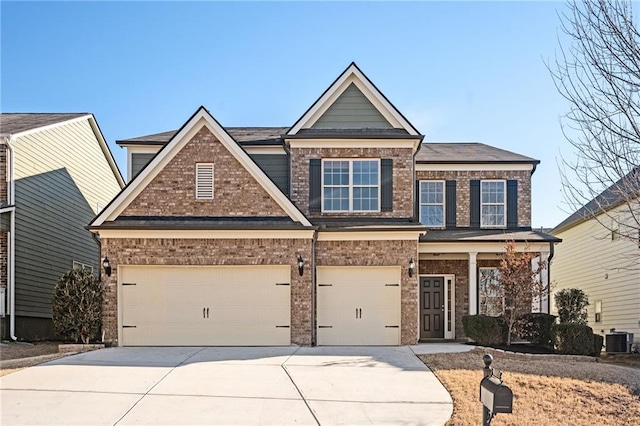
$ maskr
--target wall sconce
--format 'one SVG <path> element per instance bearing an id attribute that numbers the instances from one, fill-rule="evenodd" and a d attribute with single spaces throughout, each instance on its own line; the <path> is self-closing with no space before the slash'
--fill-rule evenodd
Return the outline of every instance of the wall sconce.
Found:
<path id="1" fill-rule="evenodd" d="M 298 255 L 297 261 L 298 271 L 300 276 L 302 276 L 304 272 L 304 261 L 301 255 Z"/>
<path id="2" fill-rule="evenodd" d="M 415 271 L 415 262 L 413 258 L 411 258 L 409 262 L 408 271 L 409 277 L 412 277 Z"/>
<path id="3" fill-rule="evenodd" d="M 102 265 L 107 276 L 110 276 L 112 271 L 110 263 L 108 259 L 108 257 L 105 257 L 102 263 Z"/>

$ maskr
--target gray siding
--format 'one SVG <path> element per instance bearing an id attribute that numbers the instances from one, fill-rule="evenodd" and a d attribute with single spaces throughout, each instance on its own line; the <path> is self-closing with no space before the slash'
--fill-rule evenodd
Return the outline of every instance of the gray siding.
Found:
<path id="1" fill-rule="evenodd" d="M 315 129 L 344 129 L 367 128 L 391 128 L 393 127 L 375 107 L 353 83 L 336 99 L 336 100 L 318 120 L 312 127 Z"/>
<path id="2" fill-rule="evenodd" d="M 128 180 L 131 181 L 151 160 L 156 154 L 137 153 L 133 153 L 135 154 L 131 154 L 131 175 Z"/>
<path id="3" fill-rule="evenodd" d="M 250 154 L 250 156 L 275 184 L 288 196 L 289 194 L 289 183 L 290 179 L 289 164 L 289 154 Z"/>

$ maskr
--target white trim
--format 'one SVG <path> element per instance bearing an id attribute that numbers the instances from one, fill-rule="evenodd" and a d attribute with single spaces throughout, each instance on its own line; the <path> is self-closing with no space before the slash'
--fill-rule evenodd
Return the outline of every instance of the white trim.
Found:
<path id="1" fill-rule="evenodd" d="M 245 168 L 291 218 L 305 226 L 312 226 L 304 215 L 263 172 L 248 155 L 232 138 L 223 127 L 219 125 L 206 109 L 201 107 L 194 115 L 172 139 L 168 144 L 145 168 L 129 186 L 124 189 L 102 213 L 98 215 L 90 226 L 94 227 L 99 226 L 105 222 L 117 218 L 121 213 L 163 168 L 195 135 L 205 125 L 227 149 Z"/>
<path id="2" fill-rule="evenodd" d="M 318 234 L 317 241 L 384 241 L 417 240 L 420 235 L 424 235 L 425 231 L 418 231 L 413 230 L 409 231 L 352 231 L 354 232 L 347 231 L 343 232 L 319 231 Z"/>
<path id="3" fill-rule="evenodd" d="M 417 149 L 420 144 L 420 139 L 367 139 L 363 138 L 353 139 L 347 138 L 336 140 L 337 139 L 314 138 L 312 139 L 284 139 L 290 148 L 377 148 L 406 148 Z"/>
<path id="4" fill-rule="evenodd" d="M 477 300 L 478 292 L 477 267 L 477 252 L 468 252 L 468 301 L 469 305 L 468 308 L 469 315 L 474 315 L 478 313 L 478 298 Z"/>
<path id="5" fill-rule="evenodd" d="M 355 64 L 352 63 L 330 87 L 297 122 L 295 126 L 289 130 L 288 135 L 296 134 L 301 128 L 310 128 L 324 113 L 347 88 L 353 82 L 363 94 L 376 108 L 392 126 L 399 128 L 403 128 L 411 135 L 419 135 L 416 131 L 406 119 L 404 119 L 397 109 L 391 105 L 377 89 L 373 85 L 366 76 L 359 71 Z"/>
<path id="6" fill-rule="evenodd" d="M 531 171 L 534 169 L 534 165 L 530 163 L 500 163 L 496 164 L 490 163 L 475 163 L 471 164 L 463 163 L 445 163 L 441 164 L 437 163 L 430 163 L 428 164 L 420 163 L 415 164 L 416 171 L 492 171 Z"/>
<path id="7" fill-rule="evenodd" d="M 121 173 L 114 159 L 106 141 L 101 131 L 93 114 L 89 114 L 89 123 L 93 131 L 110 166 L 115 177 L 119 184 L 121 189 L 126 185 Z"/>
<path id="8" fill-rule="evenodd" d="M 419 180 L 418 189 L 419 204 L 418 207 L 418 219 L 422 225 L 427 226 L 433 229 L 441 229 L 445 228 L 446 224 L 446 180 L 434 180 L 426 179 L 424 180 Z M 442 226 L 433 226 L 422 223 L 421 218 L 422 220 L 421 214 L 423 202 L 422 201 L 422 193 L 421 188 L 423 182 L 427 182 L 442 183 L 442 193 L 443 197 L 441 205 L 443 209 L 442 222 Z M 431 203 L 423 203 L 426 205 L 438 205 Z"/>
<path id="9" fill-rule="evenodd" d="M 379 213 L 381 210 L 381 162 L 379 158 L 323 158 L 321 161 L 321 213 Z M 349 162 L 349 181 L 347 185 L 330 185 L 331 188 L 347 188 L 349 192 L 349 210 L 325 210 L 324 203 L 325 198 L 324 195 L 325 191 L 324 174 L 325 162 Z M 378 185 L 360 185 L 356 186 L 353 182 L 353 164 L 356 162 L 366 162 L 364 161 L 377 162 L 378 172 Z M 374 210 L 353 210 L 353 191 L 355 187 L 362 188 L 367 187 L 372 188 L 377 186 L 378 190 L 378 208 Z"/>
<path id="10" fill-rule="evenodd" d="M 284 148 L 279 146 L 243 146 L 244 150 L 249 154 L 269 154 L 286 155 L 286 152 Z"/>
<path id="11" fill-rule="evenodd" d="M 155 239 L 253 239 L 257 238 L 266 239 L 309 239 L 313 238 L 314 230 L 145 230 L 132 230 L 100 229 L 102 230 L 92 231 L 98 233 L 102 238 L 123 239 L 135 238 L 144 239 L 154 238 Z"/>
<path id="12" fill-rule="evenodd" d="M 480 218 L 480 227 L 484 229 L 488 229 L 505 228 L 507 225 L 507 181 L 504 179 L 481 179 L 480 182 L 480 194 L 479 198 Z M 503 183 L 503 203 L 483 203 L 482 198 L 483 192 L 482 188 L 484 183 Z M 498 206 L 502 205 L 504 207 L 503 214 L 503 220 L 502 224 L 492 225 L 487 225 L 483 224 L 483 220 L 482 209 L 483 205 L 492 206 Z"/>
<path id="13" fill-rule="evenodd" d="M 422 304 L 422 299 L 420 283 L 420 278 L 427 277 L 443 277 L 444 305 L 447 306 L 448 298 L 448 293 L 447 291 L 449 287 L 447 280 L 451 280 L 451 291 L 452 301 L 450 314 L 445 308 L 444 323 L 443 325 L 444 329 L 443 339 L 455 339 L 455 325 L 456 320 L 455 313 L 455 274 L 419 274 L 418 277 L 419 289 L 418 293 L 419 301 L 419 312 Z M 447 331 L 447 321 L 450 315 L 451 317 L 451 331 Z M 420 324 L 420 317 L 417 322 Z"/>
<path id="14" fill-rule="evenodd" d="M 131 148 L 127 147 L 127 178 L 129 182 L 133 179 L 132 172 L 132 158 L 134 154 L 155 154 L 163 147 L 159 146 L 153 146 L 146 145 L 142 146 L 131 146 Z"/>
<path id="15" fill-rule="evenodd" d="M 462 241 L 458 242 L 425 242 L 419 243 L 419 253 L 422 254 L 434 253 L 439 254 L 453 254 L 468 253 L 470 249 L 479 254 L 484 253 L 504 253 L 507 241 L 501 242 L 483 242 Z M 549 241 L 543 242 L 518 242 L 514 244 L 517 252 L 549 252 Z"/>
<path id="16" fill-rule="evenodd" d="M 75 260 L 73 260 L 72 263 L 72 268 L 75 269 L 83 270 L 88 269 L 92 274 L 94 270 L 94 268 L 92 265 L 83 263 Z"/>

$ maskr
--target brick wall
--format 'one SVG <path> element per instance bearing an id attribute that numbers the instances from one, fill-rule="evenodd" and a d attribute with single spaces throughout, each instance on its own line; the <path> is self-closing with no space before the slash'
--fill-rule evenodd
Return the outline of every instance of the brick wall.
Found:
<path id="1" fill-rule="evenodd" d="M 207 128 L 203 127 L 158 174 L 124 211 L 122 215 L 149 216 L 288 216 L 251 175 L 215 137 Z M 214 200 L 195 200 L 195 164 L 198 162 L 214 163 Z"/>
<path id="2" fill-rule="evenodd" d="M 411 279 L 408 275 L 408 264 L 410 258 L 417 259 L 417 241 L 317 241 L 316 246 L 316 266 L 402 266 L 401 275 L 401 345 L 416 344 L 418 340 L 418 279 L 416 274 Z"/>
<path id="3" fill-rule="evenodd" d="M 311 259 L 311 240 L 267 239 L 226 239 L 222 240 L 206 239 L 110 239 L 104 238 L 102 244 L 102 258 L 108 255 L 112 268 L 112 273 L 110 277 L 103 276 L 106 288 L 106 297 L 103 316 L 103 327 L 106 341 L 117 344 L 118 333 L 117 324 L 117 282 L 118 278 L 117 267 L 122 265 L 291 265 L 291 343 L 299 345 L 311 345 L 311 275 L 307 269 L 302 277 L 298 275 L 296 257 L 299 253 L 306 260 Z"/>
<path id="4" fill-rule="evenodd" d="M 292 148 L 291 153 L 291 198 L 301 211 L 311 217 L 352 217 L 356 216 L 395 217 L 409 218 L 413 216 L 414 205 L 413 200 L 414 185 L 413 170 L 413 153 L 411 148 Z M 389 158 L 393 160 L 393 212 L 367 213 L 309 213 L 309 160 L 313 158 L 339 158 L 343 159 L 356 158 L 369 158 L 376 159 Z"/>
<path id="5" fill-rule="evenodd" d="M 421 180 L 456 180 L 456 206 L 457 212 L 456 219 L 458 227 L 470 227 L 470 180 L 479 179 L 493 179 L 518 180 L 518 226 L 522 227 L 531 226 L 531 175 L 529 171 L 522 171 L 416 171 L 416 179 Z"/>

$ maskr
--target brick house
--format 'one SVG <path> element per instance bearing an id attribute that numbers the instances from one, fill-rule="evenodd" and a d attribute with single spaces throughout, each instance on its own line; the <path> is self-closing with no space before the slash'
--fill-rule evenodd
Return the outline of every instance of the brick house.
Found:
<path id="1" fill-rule="evenodd" d="M 102 256 L 109 267 L 104 320 L 105 340 L 120 345 L 405 345 L 429 338 L 463 338 L 461 316 L 487 308 L 487 300 L 478 297 L 483 268 L 493 267 L 507 240 L 515 240 L 521 250 L 533 250 L 548 258 L 556 238 L 530 229 L 531 175 L 539 161 L 481 144 L 424 144 L 422 136 L 357 67 L 352 63 L 290 128 L 223 128 L 203 106 L 178 130 L 119 141 L 127 149 L 129 184 L 90 224 L 89 229 L 101 236 Z"/>

